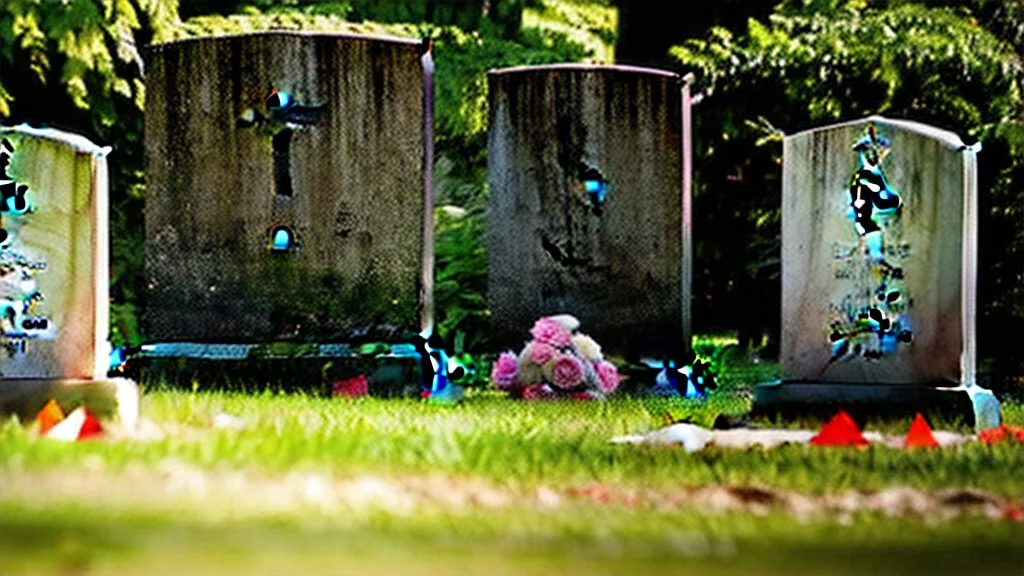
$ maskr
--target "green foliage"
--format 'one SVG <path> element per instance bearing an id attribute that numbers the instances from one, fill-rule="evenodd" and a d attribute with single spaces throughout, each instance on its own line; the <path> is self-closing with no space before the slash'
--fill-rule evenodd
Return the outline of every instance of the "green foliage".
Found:
<path id="1" fill-rule="evenodd" d="M 874 112 L 906 115 L 973 135 L 1010 117 L 1020 107 L 1021 95 L 1016 83 L 1021 77 L 1020 61 L 996 37 L 951 10 L 908 5 L 882 10 L 853 10 L 851 3 L 830 2 L 846 6 L 828 11 L 791 14 L 785 3 L 767 25 L 754 20 L 750 21 L 747 35 L 737 41 L 726 30 L 715 30 L 710 40 L 693 41 L 672 50 L 683 65 L 699 70 L 702 85 L 730 93 L 753 89 L 771 89 L 757 100 L 775 123 L 789 129 Z"/>
<path id="2" fill-rule="evenodd" d="M 0 7 L 0 120 L 56 127 L 85 135 L 97 143 L 113 145 L 114 151 L 109 158 L 111 170 L 111 251 L 112 277 L 111 338 L 118 344 L 140 341 L 134 310 L 141 294 L 143 256 L 143 124 L 142 109 L 144 101 L 143 63 L 138 51 L 156 35 L 165 34 L 178 20 L 173 0 L 4 0 Z"/>
<path id="3" fill-rule="evenodd" d="M 698 359 L 709 364 L 718 390 L 712 395 L 720 401 L 724 395 L 727 403 L 730 394 L 742 391 L 749 392 L 756 385 L 780 379 L 779 364 L 764 359 L 739 344 L 737 339 L 731 335 L 698 335 L 693 338 L 693 350 Z M 716 414 L 711 414 L 712 421 Z"/>
<path id="4" fill-rule="evenodd" d="M 539 2 L 537 7 L 525 9 L 523 16 L 523 25 L 527 28 L 535 28 L 563 35 L 568 39 L 582 46 L 592 55 L 588 60 L 609 64 L 614 61 L 613 50 L 617 37 L 618 13 L 612 6 L 598 1 L 589 0 L 562 0 L 556 1 Z"/>
<path id="5" fill-rule="evenodd" d="M 505 37 L 513 37 L 519 32 L 524 8 L 538 4 L 537 0 L 181 0 L 180 11 L 183 18 L 214 15 L 227 16 L 240 13 L 250 15 L 265 13 L 317 15 L 332 16 L 355 22 L 365 21 L 390 24 L 403 23 L 423 23 L 438 26 L 453 26 L 466 30 L 477 30 L 487 25 L 497 30 Z"/>
<path id="6" fill-rule="evenodd" d="M 697 261 L 724 263 L 698 272 L 696 292 L 708 306 L 696 306 L 696 330 L 740 326 L 742 342 L 745 322 L 773 328 L 771 317 L 777 317 L 780 185 L 778 178 L 781 149 L 778 145 L 780 128 L 790 133 L 820 125 L 877 113 L 920 121 L 984 140 L 980 186 L 989 193 L 982 200 L 982 271 L 982 315 L 993 321 L 982 325 L 982 334 L 1001 334 L 996 325 L 1024 327 L 1024 315 L 1018 315 L 1024 234 L 1020 208 L 1024 150 L 1020 143 L 1023 67 L 1011 44 L 980 26 L 967 5 L 955 8 L 927 8 L 915 3 L 847 0 L 786 0 L 766 22 L 751 20 L 743 36 L 716 27 L 706 38 L 691 40 L 671 50 L 681 66 L 698 74 L 698 89 L 710 95 L 698 106 L 696 142 L 700 141 L 695 213 L 699 214 Z M 983 353 L 1019 356 L 990 337 Z M 999 291 L 986 284 L 994 278 L 1003 284 Z M 959 4 L 995 6 L 981 0 Z M 770 294 L 771 298 L 752 298 L 756 294 Z"/>
<path id="7" fill-rule="evenodd" d="M 407 38 L 419 38 L 420 32 L 417 26 L 410 24 L 383 24 L 372 22 L 350 22 L 334 14 L 307 14 L 297 11 L 272 11 L 266 13 L 255 11 L 247 14 L 217 15 L 207 15 L 194 17 L 177 26 L 166 29 L 155 41 L 164 42 L 188 38 L 239 34 L 270 30 L 301 30 L 311 32 L 342 33 L 389 36 Z"/>
<path id="8" fill-rule="evenodd" d="M 517 34 L 521 26 L 523 9 L 528 5 L 534 4 L 536 0 L 350 0 L 353 9 L 350 18 L 357 20 L 369 19 L 384 22 L 423 22 L 441 26 L 451 26 L 466 30 L 478 30 L 483 27 L 489 27 L 503 37 L 511 38 Z"/>
<path id="9" fill-rule="evenodd" d="M 142 64 L 134 37 L 144 25 L 166 25 L 173 16 L 173 8 L 170 2 L 154 0 L 85 0 L 51 1 L 8 0 L 0 10 L 0 56 L 10 73 L 7 82 L 30 78 L 45 86 L 62 85 L 66 95 L 75 108 L 91 111 L 96 127 L 109 128 L 115 123 L 119 98 L 140 106 L 142 90 L 141 78 Z M 12 104 L 24 88 L 6 85 L 0 103 L 0 116 L 10 116 Z"/>
<path id="10" fill-rule="evenodd" d="M 485 133 L 487 124 L 487 71 L 502 67 L 582 61 L 591 55 L 586 48 L 568 39 L 564 34 L 538 29 L 524 29 L 516 40 L 506 40 L 488 32 L 467 32 L 454 27 L 445 27 L 435 31 L 436 96 L 437 100 L 436 115 L 437 146 L 442 154 L 453 148 L 458 150 L 471 145 L 478 150 L 486 151 Z M 475 162 L 482 162 L 484 157 L 477 152 Z"/>
<path id="11" fill-rule="evenodd" d="M 143 342 L 141 328 L 138 324 L 138 320 L 141 315 L 132 302 L 112 302 L 110 313 L 111 322 L 110 327 L 110 342 L 113 348 L 130 347 L 140 346 Z"/>
<path id="12" fill-rule="evenodd" d="M 484 219 L 480 209 L 469 211 L 452 206 L 442 206 L 435 211 L 435 257 L 436 273 L 434 291 L 437 313 L 437 323 L 441 335 L 449 339 L 461 338 L 464 351 L 478 351 L 486 343 L 489 318 L 486 296 L 488 279 L 488 258 L 484 243 Z"/>

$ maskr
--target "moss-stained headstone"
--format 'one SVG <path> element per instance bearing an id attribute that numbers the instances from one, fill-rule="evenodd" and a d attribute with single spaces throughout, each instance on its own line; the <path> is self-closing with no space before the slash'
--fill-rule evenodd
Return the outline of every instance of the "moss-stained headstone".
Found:
<path id="1" fill-rule="evenodd" d="M 870 385 L 944 385 L 973 384 L 976 253 L 976 153 L 954 135 L 925 125 L 876 117 L 822 128 L 786 137 L 784 148 L 782 236 L 782 312 L 781 367 L 787 380 Z"/>
<path id="2" fill-rule="evenodd" d="M 679 357 L 688 343 L 689 263 L 684 208 L 688 195 L 683 183 L 685 86 L 675 74 L 637 68 L 560 65 L 498 70 L 490 73 L 489 203 L 488 207 L 489 297 L 495 339 L 503 345 L 519 347 L 536 318 L 565 312 L 575 316 L 608 352 L 635 357 L 644 355 Z"/>
<path id="3" fill-rule="evenodd" d="M 267 32 L 224 37 L 199 38 L 152 46 L 147 55 L 146 149 L 148 189 L 146 217 L 147 338 L 157 340 L 227 341 L 387 339 L 418 330 L 424 255 L 424 85 L 420 43 L 360 36 Z"/>

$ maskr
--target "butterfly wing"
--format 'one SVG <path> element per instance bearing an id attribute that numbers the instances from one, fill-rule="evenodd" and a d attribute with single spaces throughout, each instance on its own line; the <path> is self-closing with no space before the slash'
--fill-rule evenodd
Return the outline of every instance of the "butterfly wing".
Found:
<path id="1" fill-rule="evenodd" d="M 311 125 L 316 124 L 319 120 L 324 106 L 313 107 L 299 106 L 296 105 L 281 111 L 280 115 L 282 120 L 288 123 L 303 125 Z"/>

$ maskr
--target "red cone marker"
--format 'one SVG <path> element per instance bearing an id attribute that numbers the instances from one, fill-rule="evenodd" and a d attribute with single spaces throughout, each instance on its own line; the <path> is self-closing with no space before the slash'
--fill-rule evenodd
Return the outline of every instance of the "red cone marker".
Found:
<path id="1" fill-rule="evenodd" d="M 850 446 L 865 447 L 869 444 L 853 420 L 845 411 L 841 410 L 836 416 L 823 426 L 817 435 L 811 439 L 810 444 L 817 446 Z"/>
<path id="2" fill-rule="evenodd" d="M 921 414 L 917 413 L 915 419 L 911 425 L 904 442 L 904 448 L 908 449 L 913 448 L 938 448 L 940 446 L 934 436 L 930 427 L 927 422 Z"/>
<path id="3" fill-rule="evenodd" d="M 82 410 L 84 411 L 85 417 L 79 432 L 77 440 L 81 440 L 97 436 L 101 434 L 103 430 L 101 425 L 97 418 L 83 407 Z"/>

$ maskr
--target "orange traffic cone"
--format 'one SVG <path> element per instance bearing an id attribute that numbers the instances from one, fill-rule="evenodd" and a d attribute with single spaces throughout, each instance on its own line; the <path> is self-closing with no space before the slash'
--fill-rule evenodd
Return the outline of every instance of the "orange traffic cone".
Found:
<path id="1" fill-rule="evenodd" d="M 915 418 L 911 425 L 904 442 L 904 449 L 917 448 L 938 448 L 940 446 L 934 436 L 930 427 L 927 422 L 921 414 L 917 413 Z"/>
<path id="2" fill-rule="evenodd" d="M 65 417 L 58 403 L 54 400 L 50 399 L 37 415 L 37 420 L 39 423 L 39 431 L 40 435 L 44 435 L 51 429 L 59 423 L 64 420 Z"/>
<path id="3" fill-rule="evenodd" d="M 850 446 L 865 447 L 869 444 L 853 420 L 845 411 L 841 410 L 836 416 L 823 426 L 817 435 L 811 439 L 810 444 L 817 446 Z"/>

